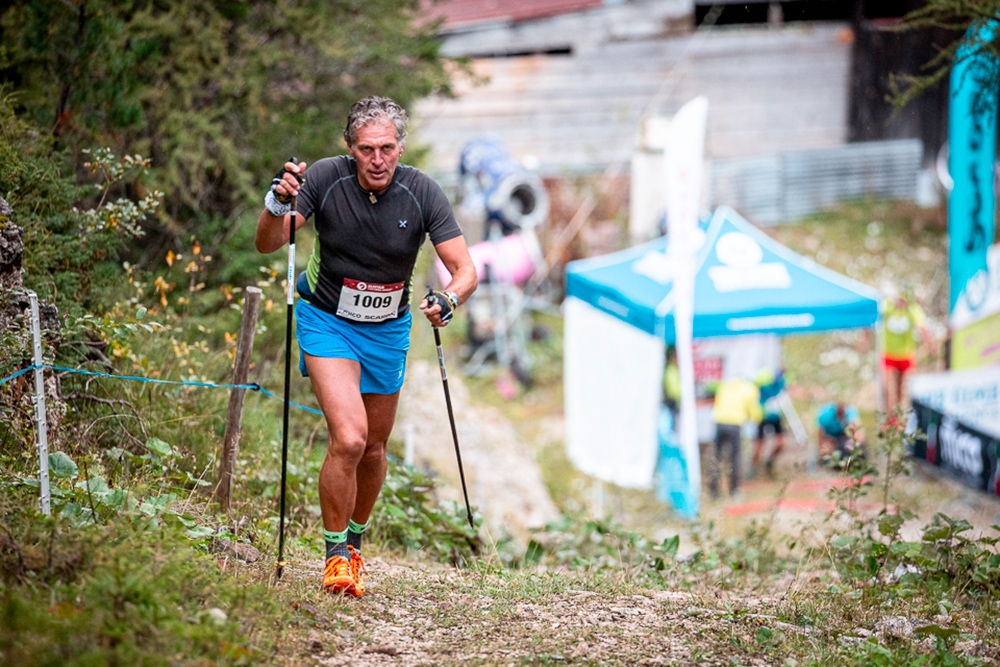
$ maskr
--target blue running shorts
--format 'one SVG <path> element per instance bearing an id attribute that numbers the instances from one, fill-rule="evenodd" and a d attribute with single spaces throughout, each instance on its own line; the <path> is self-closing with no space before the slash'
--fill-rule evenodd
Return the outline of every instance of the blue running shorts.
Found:
<path id="1" fill-rule="evenodd" d="M 315 307 L 303 299 L 299 299 L 295 307 L 296 323 L 296 335 L 300 350 L 299 368 L 303 376 L 308 376 L 303 353 L 316 357 L 350 359 L 358 362 L 361 368 L 360 388 L 361 394 L 394 394 L 400 390 L 404 380 L 407 354 L 409 349 L 412 314 L 408 311 L 404 316 L 379 323 L 353 323 Z"/>

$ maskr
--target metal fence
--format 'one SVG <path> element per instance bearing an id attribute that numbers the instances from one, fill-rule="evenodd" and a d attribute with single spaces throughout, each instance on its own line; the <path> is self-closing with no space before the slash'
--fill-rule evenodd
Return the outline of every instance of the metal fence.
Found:
<path id="1" fill-rule="evenodd" d="M 916 199 L 918 174 L 921 168 L 923 149 L 919 139 L 897 140 L 846 144 L 830 148 L 794 151 L 763 158 L 746 158 L 714 161 L 710 166 L 710 207 L 724 204 L 732 207 L 756 224 L 769 225 L 797 219 L 844 201 L 872 196 L 909 200 Z"/>

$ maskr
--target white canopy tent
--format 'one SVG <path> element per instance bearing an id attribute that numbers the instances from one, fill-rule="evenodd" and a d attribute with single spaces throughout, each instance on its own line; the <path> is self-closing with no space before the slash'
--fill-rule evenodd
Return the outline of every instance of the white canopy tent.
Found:
<path id="1" fill-rule="evenodd" d="M 564 371 L 568 456 L 578 469 L 598 479 L 631 488 L 651 488 L 658 455 L 657 421 L 661 405 L 665 346 L 674 342 L 672 265 L 668 259 L 668 237 L 662 237 L 648 243 L 608 255 L 572 262 L 567 267 L 567 297 L 564 303 L 565 328 Z M 696 251 L 693 338 L 699 339 L 748 334 L 795 334 L 875 326 L 879 316 L 879 294 L 873 289 L 827 269 L 779 244 L 727 207 L 720 207 L 699 233 L 704 237 Z M 697 466 L 699 461 L 681 461 L 681 466 Z"/>

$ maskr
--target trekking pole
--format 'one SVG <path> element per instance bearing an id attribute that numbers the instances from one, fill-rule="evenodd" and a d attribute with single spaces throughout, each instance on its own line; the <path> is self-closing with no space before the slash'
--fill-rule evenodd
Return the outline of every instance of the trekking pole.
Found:
<path id="1" fill-rule="evenodd" d="M 295 280 L 295 237 L 297 222 L 297 196 L 292 196 L 291 201 L 288 255 L 286 302 L 286 335 L 284 381 L 284 394 L 281 467 L 278 559 L 276 571 L 276 580 L 281 578 L 285 564 L 283 556 L 286 503 L 286 489 L 290 399 L 291 340 L 292 332 Z M 298 164 L 297 158 L 293 157 L 288 160 L 294 164 Z"/>
<path id="2" fill-rule="evenodd" d="M 474 522 L 468 495 L 460 451 L 456 426 L 448 383 L 442 343 L 438 327 L 432 325 L 443 386 L 450 425 L 454 443 L 461 483 L 470 527 L 475 530 Z M 432 304 L 438 300 L 429 286 L 429 292 L 427 296 L 428 302 Z"/>

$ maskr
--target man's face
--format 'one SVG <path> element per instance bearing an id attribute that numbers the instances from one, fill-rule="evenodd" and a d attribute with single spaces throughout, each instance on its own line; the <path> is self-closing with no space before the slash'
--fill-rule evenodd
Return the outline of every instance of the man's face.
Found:
<path id="1" fill-rule="evenodd" d="M 396 138 L 394 125 L 390 123 L 383 123 L 376 120 L 357 129 L 357 140 L 350 148 L 350 153 L 357 163 L 359 183 L 364 190 L 378 193 L 384 191 L 391 182 L 400 157 L 403 150 Z"/>

